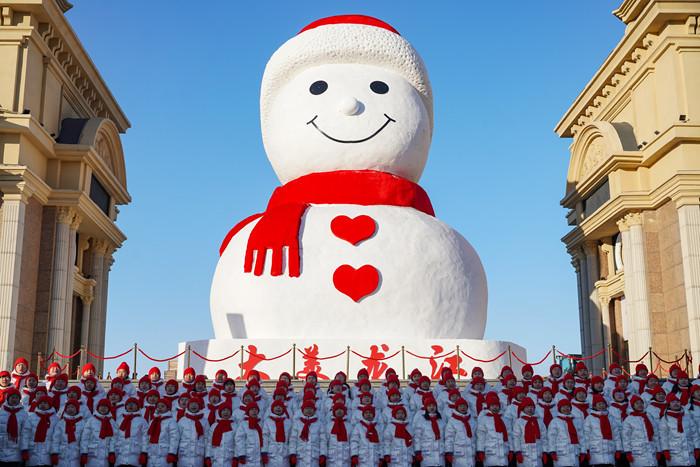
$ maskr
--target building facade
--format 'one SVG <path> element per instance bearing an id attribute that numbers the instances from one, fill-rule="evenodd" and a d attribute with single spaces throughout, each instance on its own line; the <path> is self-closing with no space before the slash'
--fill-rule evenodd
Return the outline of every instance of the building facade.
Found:
<path id="1" fill-rule="evenodd" d="M 82 347 L 97 355 L 103 355 L 109 276 L 115 251 L 126 239 L 116 224 L 118 206 L 131 202 L 126 183 L 126 171 L 120 136 L 131 126 L 63 14 L 72 6 L 64 0 L 0 0 L 0 257 L 0 368 L 10 368 L 15 358 L 26 357 L 36 371 L 40 354 L 46 356 L 55 351 L 67 355 Z"/>
<path id="2" fill-rule="evenodd" d="M 626 0 L 612 13 L 626 25 L 623 37 L 554 129 L 559 136 L 572 139 L 565 195 L 561 203 L 567 210 L 566 218 L 572 229 L 563 239 L 577 275 L 582 349 L 587 356 L 605 349 L 593 362 L 594 371 L 600 370 L 612 360 L 637 360 L 652 349 L 652 360 L 645 356 L 643 362 L 656 366 L 659 358 L 670 361 L 680 357 L 687 349 L 695 362 L 700 362 L 700 1 Z M 661 371 L 669 366 L 665 364 L 652 370 Z"/>

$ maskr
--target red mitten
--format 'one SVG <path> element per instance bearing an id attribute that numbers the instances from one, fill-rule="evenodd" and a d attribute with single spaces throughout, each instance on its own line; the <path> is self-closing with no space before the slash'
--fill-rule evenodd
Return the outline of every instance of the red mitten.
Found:
<path id="1" fill-rule="evenodd" d="M 478 451 L 476 455 L 476 458 L 478 462 L 482 462 L 483 463 L 485 459 L 485 453 L 482 451 Z"/>
<path id="2" fill-rule="evenodd" d="M 86 465 L 88 462 L 88 455 L 86 454 L 81 454 L 80 459 L 80 465 Z"/>
<path id="3" fill-rule="evenodd" d="M 671 455 L 669 450 L 664 450 L 663 453 L 663 455 L 667 462 L 671 460 Z"/>
<path id="4" fill-rule="evenodd" d="M 139 456 L 139 464 L 142 465 L 147 465 L 148 459 L 147 453 L 141 453 Z"/>
<path id="5" fill-rule="evenodd" d="M 166 461 L 167 463 L 172 464 L 177 462 L 177 456 L 178 455 L 169 453 L 168 455 L 167 453 Z"/>
<path id="6" fill-rule="evenodd" d="M 30 459 L 30 454 L 28 450 L 25 450 L 21 451 L 21 457 L 24 462 L 28 462 Z"/>
<path id="7" fill-rule="evenodd" d="M 59 461 L 59 454 L 55 453 L 54 453 L 50 455 L 51 466 L 52 465 L 58 465 Z"/>
<path id="8" fill-rule="evenodd" d="M 204 459 L 204 464 L 206 467 L 210 467 L 212 466 L 212 462 L 210 458 L 208 457 Z"/>
<path id="9" fill-rule="evenodd" d="M 289 457 L 289 462 L 292 467 L 296 466 L 297 462 L 297 458 L 296 454 L 291 454 Z"/>
<path id="10" fill-rule="evenodd" d="M 423 460 L 422 452 L 417 450 L 414 456 L 416 462 L 422 462 Z"/>
<path id="11" fill-rule="evenodd" d="M 267 453 L 262 453 L 261 456 L 261 461 L 263 465 L 267 465 L 269 462 L 269 454 Z"/>
<path id="12" fill-rule="evenodd" d="M 238 458 L 234 457 L 231 462 L 231 467 L 238 467 Z"/>
<path id="13" fill-rule="evenodd" d="M 547 464 L 548 462 L 549 456 L 548 458 L 548 453 L 544 452 L 542 454 L 542 462 L 543 464 Z"/>
<path id="14" fill-rule="evenodd" d="M 580 464 L 583 464 L 586 460 L 586 454 L 582 453 L 580 454 L 579 455 L 579 460 Z"/>
<path id="15" fill-rule="evenodd" d="M 238 461 L 239 465 L 245 465 L 247 461 L 245 456 L 239 456 Z"/>
<path id="16" fill-rule="evenodd" d="M 320 467 L 324 467 L 326 464 L 326 457 L 325 455 L 321 455 L 319 458 L 319 465 Z"/>
<path id="17" fill-rule="evenodd" d="M 630 464 L 634 462 L 634 458 L 631 452 L 627 452 L 625 455 L 627 460 Z"/>
<path id="18" fill-rule="evenodd" d="M 696 448 L 695 450 L 694 448 L 694 457 L 696 460 L 700 459 L 700 449 Z"/>
<path id="19" fill-rule="evenodd" d="M 518 464 L 522 464 L 524 462 L 524 458 L 522 452 L 517 452 L 515 455 L 516 460 Z M 510 458 L 509 461 L 511 460 Z"/>
<path id="20" fill-rule="evenodd" d="M 661 461 L 661 460 L 663 456 L 662 452 L 657 452 L 656 455 L 656 459 L 657 461 Z"/>
<path id="21" fill-rule="evenodd" d="M 446 452 L 445 457 L 446 462 L 451 463 L 453 463 L 454 458 L 453 453 L 447 453 Z"/>
<path id="22" fill-rule="evenodd" d="M 108 463 L 113 464 L 117 463 L 116 462 L 116 455 L 114 452 L 110 452 L 108 455 Z"/>
<path id="23" fill-rule="evenodd" d="M 558 456 L 556 452 L 550 452 L 549 455 L 553 462 L 559 461 L 558 460 Z"/>
<path id="24" fill-rule="evenodd" d="M 351 459 L 351 465 L 353 466 L 357 466 L 359 464 L 359 460 L 358 456 L 352 456 Z"/>
<path id="25" fill-rule="evenodd" d="M 620 451 L 616 451 L 614 455 L 614 459 L 617 461 L 619 461 L 622 457 L 622 452 Z"/>
<path id="26" fill-rule="evenodd" d="M 514 457 L 514 453 L 511 451 L 509 451 L 507 457 L 509 463 L 513 461 Z"/>
<path id="27" fill-rule="evenodd" d="M 391 456 L 389 455 L 385 455 L 384 458 L 384 460 L 386 464 L 390 464 L 391 462 Z"/>

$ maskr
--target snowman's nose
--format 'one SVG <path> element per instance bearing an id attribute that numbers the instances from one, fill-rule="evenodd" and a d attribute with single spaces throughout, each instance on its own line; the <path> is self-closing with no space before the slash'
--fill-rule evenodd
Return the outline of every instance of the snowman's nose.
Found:
<path id="1" fill-rule="evenodd" d="M 352 116 L 361 113 L 364 107 L 363 104 L 353 97 L 344 97 L 339 101 L 338 105 L 338 109 L 340 113 L 348 116 Z"/>

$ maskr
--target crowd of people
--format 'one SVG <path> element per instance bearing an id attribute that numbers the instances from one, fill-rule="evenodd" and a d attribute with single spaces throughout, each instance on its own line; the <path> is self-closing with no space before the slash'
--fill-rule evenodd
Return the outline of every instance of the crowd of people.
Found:
<path id="1" fill-rule="evenodd" d="M 107 388 L 98 383 L 95 367 L 89 363 L 82 368 L 80 381 L 72 386 L 58 364 L 51 364 L 42 380 L 30 371 L 27 360 L 19 358 L 11 371 L 0 371 L 0 465 L 80 467 L 137 466 L 227 467 L 248 466 L 351 467 L 411 466 L 496 467 L 536 467 L 613 466 L 619 467 L 682 466 L 700 465 L 700 387 L 676 364 L 664 382 L 639 363 L 630 377 L 618 364 L 612 364 L 605 376 L 590 376 L 585 364 L 578 362 L 573 373 L 563 373 L 560 365 L 552 364 L 546 377 L 535 375 L 532 366 L 525 365 L 517 377 L 510 367 L 502 367 L 498 381 L 485 381 L 482 369 L 473 367 L 469 380 L 457 382 L 449 368 L 443 369 L 437 382 L 415 369 L 405 383 L 389 368 L 381 382 L 370 381 L 366 370 L 360 370 L 352 384 L 341 371 L 323 388 L 313 372 L 307 375 L 302 388 L 296 388 L 290 373 L 281 373 L 272 392 L 263 389 L 258 372 L 251 370 L 244 381 L 237 382 L 220 369 L 211 381 L 187 367 L 181 381 L 163 379 L 157 366 L 137 381 L 132 381 L 128 364 L 122 363 Z"/>

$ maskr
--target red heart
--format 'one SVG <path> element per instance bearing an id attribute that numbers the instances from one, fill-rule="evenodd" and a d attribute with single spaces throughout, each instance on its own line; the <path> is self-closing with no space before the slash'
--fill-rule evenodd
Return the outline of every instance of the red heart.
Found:
<path id="1" fill-rule="evenodd" d="M 333 283 L 337 290 L 346 295 L 357 302 L 376 291 L 379 285 L 379 271 L 374 267 L 370 265 L 365 265 L 357 269 L 349 265 L 342 265 L 336 269 L 333 275 Z"/>
<path id="2" fill-rule="evenodd" d="M 373 218 L 366 215 L 361 215 L 354 218 L 346 216 L 338 216 L 333 219 L 331 223 L 331 229 L 334 235 L 339 238 L 347 241 L 353 245 L 356 245 L 372 236 L 376 230 L 376 224 Z"/>

